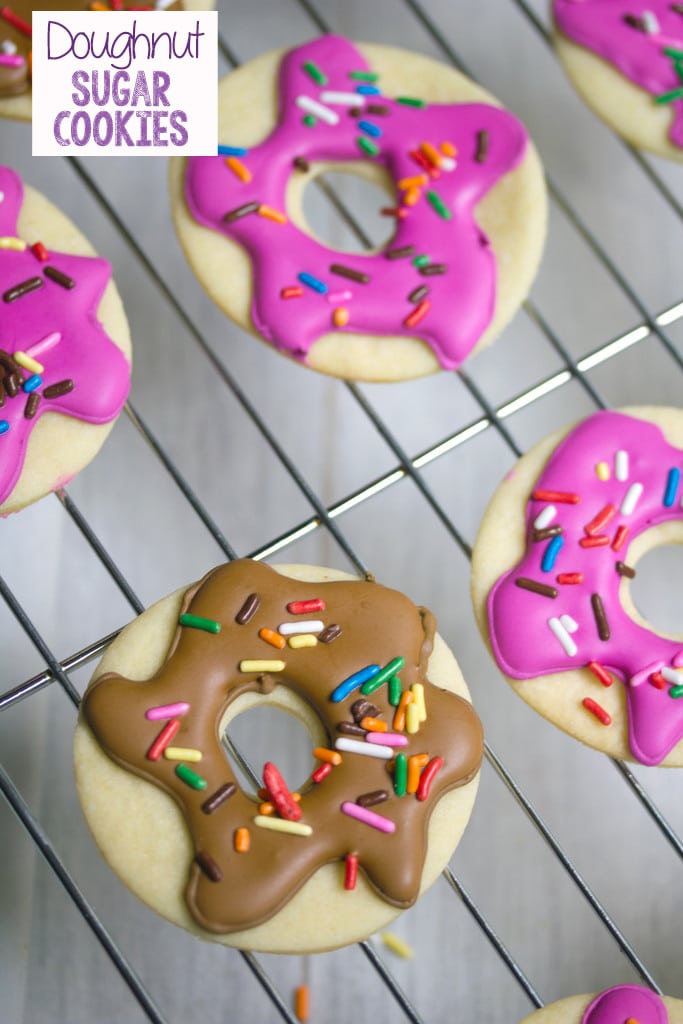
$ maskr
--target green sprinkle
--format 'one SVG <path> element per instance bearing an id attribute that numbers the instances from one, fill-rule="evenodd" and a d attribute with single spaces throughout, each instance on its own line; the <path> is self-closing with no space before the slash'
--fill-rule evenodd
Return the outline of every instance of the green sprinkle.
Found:
<path id="1" fill-rule="evenodd" d="M 364 695 L 368 695 L 376 691 L 385 681 L 389 679 L 401 670 L 405 664 L 405 658 L 400 656 L 393 659 L 378 673 L 361 686 L 360 692 Z"/>
<path id="2" fill-rule="evenodd" d="M 400 104 L 417 108 L 423 108 L 427 106 L 427 103 L 423 100 L 418 98 L 410 97 L 396 97 L 396 102 L 400 103 Z"/>
<path id="3" fill-rule="evenodd" d="M 655 97 L 654 102 L 658 104 L 668 103 L 683 98 L 683 88 L 679 88 L 667 93 Z"/>
<path id="4" fill-rule="evenodd" d="M 367 154 L 371 156 L 375 156 L 379 154 L 380 148 L 371 140 L 364 137 L 358 137 L 356 140 L 359 147 L 362 150 Z"/>
<path id="5" fill-rule="evenodd" d="M 302 118 L 302 122 L 305 126 L 310 127 L 315 127 L 317 122 L 315 117 L 311 114 L 307 114 Z"/>
<path id="6" fill-rule="evenodd" d="M 405 754 L 399 753 L 395 756 L 394 779 L 394 786 L 395 792 L 398 797 L 402 797 L 406 795 L 407 789 L 407 760 Z"/>
<path id="7" fill-rule="evenodd" d="M 429 190 L 424 194 L 434 209 L 443 219 L 448 220 L 452 219 L 452 213 L 444 203 L 438 194 L 433 191 Z"/>
<path id="8" fill-rule="evenodd" d="M 371 82 L 373 83 L 379 80 L 379 74 L 367 71 L 349 71 L 348 77 L 355 80 Z"/>
<path id="9" fill-rule="evenodd" d="M 402 686 L 401 681 L 398 676 L 393 676 L 389 679 L 388 686 L 388 699 L 390 704 L 395 707 L 399 706 L 402 690 Z"/>
<path id="10" fill-rule="evenodd" d="M 683 50 L 665 47 L 662 52 L 666 55 L 674 59 L 683 59 Z"/>
<path id="11" fill-rule="evenodd" d="M 182 614 L 179 619 L 180 626 L 186 626 L 206 631 L 215 634 L 221 633 L 221 624 L 216 621 L 191 614 Z"/>
<path id="12" fill-rule="evenodd" d="M 327 76 L 324 73 L 316 64 L 310 61 L 308 61 L 303 63 L 302 68 L 316 84 L 322 86 L 327 84 L 328 80 Z"/>
<path id="13" fill-rule="evenodd" d="M 176 775 L 184 782 L 192 788 L 196 790 L 203 790 L 207 788 L 207 781 L 196 773 L 185 764 L 178 764 L 175 769 Z"/>
<path id="14" fill-rule="evenodd" d="M 673 698 L 677 698 L 683 696 L 683 684 L 679 684 L 671 687 L 669 691 L 669 696 Z"/>
<path id="15" fill-rule="evenodd" d="M 426 254 L 422 254 L 413 258 L 412 262 L 414 266 L 421 267 L 428 265 L 431 261 L 431 257 Z"/>

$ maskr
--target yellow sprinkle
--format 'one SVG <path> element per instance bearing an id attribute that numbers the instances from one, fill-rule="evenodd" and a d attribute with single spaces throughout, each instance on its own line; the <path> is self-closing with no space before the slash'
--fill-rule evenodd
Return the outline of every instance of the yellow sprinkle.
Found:
<path id="1" fill-rule="evenodd" d="M 23 251 L 27 248 L 27 243 L 19 238 L 11 236 L 0 236 L 0 249 Z"/>
<path id="2" fill-rule="evenodd" d="M 252 180 L 252 175 L 248 168 L 237 158 L 232 156 L 225 157 L 225 163 L 242 182 L 247 183 Z"/>
<path id="3" fill-rule="evenodd" d="M 380 935 L 385 946 L 397 955 L 405 959 L 409 959 L 413 957 L 413 950 L 411 946 L 392 932 L 386 931 Z"/>
<path id="4" fill-rule="evenodd" d="M 411 686 L 411 691 L 413 694 L 413 703 L 417 706 L 419 713 L 419 721 L 422 722 L 426 721 L 427 715 L 424 693 L 424 686 L 420 683 L 416 683 Z"/>
<path id="5" fill-rule="evenodd" d="M 285 661 L 274 659 L 270 660 L 266 659 L 255 659 L 253 660 L 242 660 L 239 664 L 239 668 L 241 672 L 245 673 L 282 672 L 285 668 Z"/>
<path id="6" fill-rule="evenodd" d="M 427 175 L 422 174 L 400 179 L 398 182 L 398 188 L 402 190 L 407 190 L 416 187 L 425 186 L 428 182 Z"/>
<path id="7" fill-rule="evenodd" d="M 313 634 L 298 634 L 290 637 L 288 643 L 291 648 L 296 649 L 316 646 L 318 642 L 317 637 Z"/>
<path id="8" fill-rule="evenodd" d="M 448 141 L 443 141 L 440 145 L 441 152 L 445 155 L 449 157 L 455 157 L 458 151 L 454 144 Z"/>
<path id="9" fill-rule="evenodd" d="M 600 480 L 608 480 L 610 477 L 610 469 L 608 463 L 603 461 L 598 463 L 595 468 L 596 474 Z"/>
<path id="10" fill-rule="evenodd" d="M 254 824 L 259 827 L 275 831 L 306 837 L 311 835 L 313 830 L 310 825 L 300 822 L 290 821 L 286 819 L 257 815 L 253 820 Z"/>
<path id="11" fill-rule="evenodd" d="M 44 366 L 40 363 L 22 351 L 15 351 L 12 357 L 17 364 L 35 374 L 40 374 L 44 372 Z"/>
<path id="12" fill-rule="evenodd" d="M 286 224 L 288 220 L 285 214 L 269 206 L 263 204 L 259 206 L 257 213 L 261 216 L 281 224 Z"/>
<path id="13" fill-rule="evenodd" d="M 164 749 L 164 757 L 170 760 L 181 761 L 198 762 L 202 760 L 202 752 L 194 748 L 186 748 L 169 746 Z"/>
<path id="14" fill-rule="evenodd" d="M 411 702 L 406 709 L 406 731 L 410 734 L 415 734 L 419 731 L 420 723 L 419 709 L 417 703 Z"/>

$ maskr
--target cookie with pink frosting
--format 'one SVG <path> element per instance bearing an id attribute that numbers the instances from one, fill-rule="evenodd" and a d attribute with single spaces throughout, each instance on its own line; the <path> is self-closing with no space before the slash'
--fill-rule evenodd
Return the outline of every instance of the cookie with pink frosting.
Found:
<path id="1" fill-rule="evenodd" d="M 616 131 L 634 145 L 671 159 L 683 161 L 683 4 L 660 0 L 552 0 L 556 49 L 561 62 L 577 90 L 596 113 Z"/>
<path id="2" fill-rule="evenodd" d="M 606 990 L 596 995 L 579 995 L 557 1001 L 526 1017 L 519 1024 L 683 1024 L 683 1001 L 665 996 L 661 997 L 650 990 L 636 984 L 624 984 Z"/>
<path id="3" fill-rule="evenodd" d="M 189 263 L 212 299 L 235 322 L 300 363 L 342 378 L 380 381 L 401 380 L 456 367 L 498 335 L 527 293 L 539 262 L 545 233 L 546 201 L 541 165 L 523 124 L 488 94 L 453 69 L 421 55 L 378 45 L 355 44 L 338 36 L 324 36 L 293 49 L 268 53 L 231 73 L 219 85 L 219 155 L 172 160 L 171 186 L 175 224 Z M 384 246 L 358 254 L 333 249 L 316 238 L 303 213 L 303 194 L 314 179 L 330 170 L 345 170 L 378 184 L 387 195 L 382 211 L 391 237 Z"/>
<path id="4" fill-rule="evenodd" d="M 543 441 L 525 455 L 498 488 L 482 520 L 472 560 L 472 592 L 477 621 L 497 663 L 519 695 L 536 710 L 576 738 L 615 757 L 651 765 L 683 765 L 683 634 L 661 633 L 638 612 L 631 589 L 639 558 L 656 546 L 683 542 L 683 413 L 679 409 L 646 407 L 614 411 L 601 411 Z"/>
<path id="5" fill-rule="evenodd" d="M 41 194 L 24 185 L 18 173 L 0 165 L 0 516 L 14 512 L 62 485 L 92 459 L 110 431 L 126 399 L 130 383 L 131 344 L 126 317 L 107 262 L 95 256 L 90 245 L 69 220 Z"/>

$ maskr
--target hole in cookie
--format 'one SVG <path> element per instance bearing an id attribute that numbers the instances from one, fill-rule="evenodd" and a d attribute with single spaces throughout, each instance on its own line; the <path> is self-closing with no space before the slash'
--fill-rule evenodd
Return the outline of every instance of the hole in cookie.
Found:
<path id="1" fill-rule="evenodd" d="M 395 195 L 391 180 L 382 167 L 362 165 L 356 170 L 353 164 L 343 170 L 336 165 L 321 164 L 319 173 L 313 167 L 313 176 L 309 178 L 303 188 L 303 194 L 296 192 L 296 178 L 287 199 L 288 212 L 298 226 L 317 241 L 341 252 L 365 252 L 379 249 L 388 244 L 395 232 L 395 220 L 391 217 L 382 215 L 379 210 L 395 206 Z M 345 218 L 346 212 L 370 242 L 368 247 Z M 371 171 L 372 181 L 364 175 Z"/>
<path id="2" fill-rule="evenodd" d="M 683 620 L 681 616 L 681 602 L 677 595 L 680 582 L 683 578 L 683 542 L 660 545 L 647 551 L 638 559 L 636 576 L 629 582 L 629 593 L 639 618 L 643 620 L 648 627 L 658 633 L 664 635 L 683 638 Z"/>
<path id="3" fill-rule="evenodd" d="M 229 740 L 223 747 L 244 791 L 254 793 L 256 786 L 244 761 L 260 779 L 264 764 L 269 760 L 276 765 L 292 792 L 299 790 L 307 783 L 316 764 L 311 752 L 316 745 L 327 745 L 327 739 L 320 723 L 310 707 L 294 693 L 283 686 L 278 686 L 269 695 L 245 694 L 231 705 L 219 726 L 219 734 Z"/>

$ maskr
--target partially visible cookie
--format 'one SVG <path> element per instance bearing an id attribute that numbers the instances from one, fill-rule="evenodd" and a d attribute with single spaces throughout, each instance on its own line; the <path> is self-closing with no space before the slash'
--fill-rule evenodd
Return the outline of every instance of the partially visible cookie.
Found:
<path id="1" fill-rule="evenodd" d="M 572 83 L 591 108 L 611 127 L 635 146 L 673 160 L 683 161 L 683 5 L 662 0 L 553 0 L 556 52 Z"/>
<path id="2" fill-rule="evenodd" d="M 516 692 L 538 712 L 581 741 L 615 757 L 648 764 L 683 765 L 683 636 L 662 634 L 646 621 L 635 606 L 629 588 L 640 558 L 655 545 L 683 542 L 683 410 L 646 407 L 598 413 L 545 439 L 524 455 L 496 491 L 481 522 L 472 558 L 472 595 L 477 622 L 498 664 Z M 675 600 L 676 581 L 662 579 L 662 587 L 671 587 L 671 601 Z"/>
<path id="3" fill-rule="evenodd" d="M 158 602 L 127 627 L 110 647 L 85 695 L 74 747 L 76 782 L 85 816 L 104 857 L 127 886 L 159 914 L 204 938 L 245 949 L 278 952 L 309 952 L 335 948 L 373 934 L 415 901 L 445 867 L 467 823 L 476 792 L 482 751 L 481 727 L 454 657 L 435 631 L 434 617 L 398 592 L 345 574 L 310 566 L 270 567 L 243 559 L 215 569 L 201 581 Z M 243 784 L 221 745 L 229 721 L 256 706 L 275 708 L 298 717 L 311 735 L 311 775 L 303 780 L 298 795 L 273 761 L 253 765 L 265 788 L 259 797 Z"/>
<path id="4" fill-rule="evenodd" d="M 598 994 L 573 996 L 555 1002 L 525 1017 L 519 1024 L 683 1024 L 683 1001 L 665 996 L 661 997 L 643 986 L 629 984 L 617 986 Z"/>
<path id="5" fill-rule="evenodd" d="M 99 257 L 74 225 L 40 193 L 24 187 L 18 173 L 0 165 L 0 516 L 14 512 L 62 485 L 91 460 L 102 445 L 126 399 L 130 383 L 131 342 L 126 317 L 107 262 Z"/>

